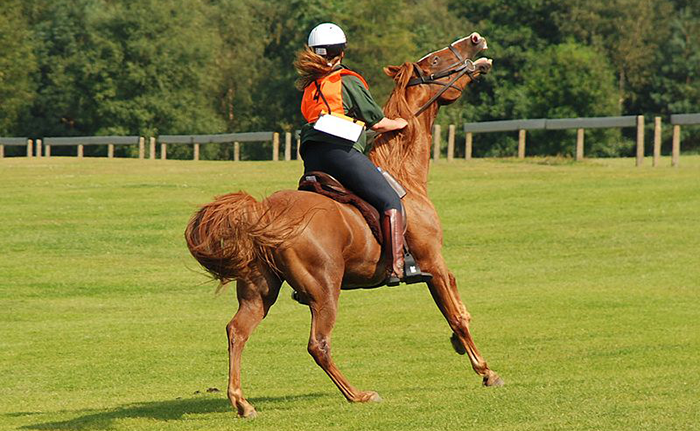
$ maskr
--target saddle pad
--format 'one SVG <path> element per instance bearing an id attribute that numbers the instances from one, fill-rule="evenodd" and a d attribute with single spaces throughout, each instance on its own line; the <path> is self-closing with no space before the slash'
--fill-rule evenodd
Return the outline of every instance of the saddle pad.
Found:
<path id="1" fill-rule="evenodd" d="M 313 192 L 320 194 L 343 204 L 348 204 L 352 205 L 358 209 L 366 221 L 373 235 L 379 244 L 383 244 L 382 234 L 379 213 L 374 207 L 346 188 L 331 176 L 322 172 L 310 172 L 302 176 L 299 182 L 298 190 Z"/>

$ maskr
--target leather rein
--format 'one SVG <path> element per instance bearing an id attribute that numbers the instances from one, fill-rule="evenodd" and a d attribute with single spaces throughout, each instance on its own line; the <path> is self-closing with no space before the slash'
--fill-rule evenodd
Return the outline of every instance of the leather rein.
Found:
<path id="1" fill-rule="evenodd" d="M 457 57 L 458 61 L 440 71 L 427 75 L 422 70 L 417 63 L 413 63 L 415 69 L 419 76 L 410 80 L 406 87 L 417 85 L 432 84 L 442 85 L 444 87 L 428 100 L 422 107 L 418 109 L 414 115 L 416 117 L 422 113 L 444 93 L 451 87 L 461 91 L 463 90 L 453 84 L 466 73 L 474 82 L 473 74 L 477 68 L 471 59 L 464 59 L 458 51 L 451 45 L 447 47 Z M 447 83 L 442 82 L 438 80 L 452 75 L 456 75 Z"/>

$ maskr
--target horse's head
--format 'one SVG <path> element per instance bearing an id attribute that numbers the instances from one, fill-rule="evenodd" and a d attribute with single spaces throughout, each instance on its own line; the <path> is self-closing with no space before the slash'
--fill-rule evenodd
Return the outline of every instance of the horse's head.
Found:
<path id="1" fill-rule="evenodd" d="M 474 59 L 481 51 L 488 49 L 487 42 L 485 38 L 475 32 L 454 42 L 445 48 L 429 53 L 414 63 L 406 63 L 401 66 L 390 66 L 384 69 L 386 74 L 397 80 L 398 86 L 405 87 L 418 86 L 426 88 L 427 101 L 423 105 L 415 114 L 418 115 L 435 101 L 442 105 L 450 104 L 460 97 L 464 88 L 479 76 L 490 71 L 492 64 L 492 60 L 484 58 Z"/>

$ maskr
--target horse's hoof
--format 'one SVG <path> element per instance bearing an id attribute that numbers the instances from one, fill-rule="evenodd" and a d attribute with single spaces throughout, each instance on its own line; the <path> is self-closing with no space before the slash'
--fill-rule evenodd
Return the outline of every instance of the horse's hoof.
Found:
<path id="1" fill-rule="evenodd" d="M 382 399 L 377 392 L 372 391 L 369 391 L 361 393 L 355 402 L 380 402 L 383 400 Z"/>
<path id="2" fill-rule="evenodd" d="M 239 413 L 239 416 L 244 419 L 253 419 L 257 417 L 258 415 L 257 411 L 253 408 L 251 408 Z"/>
<path id="3" fill-rule="evenodd" d="M 483 381 L 483 385 L 489 387 L 500 387 L 504 386 L 504 382 L 498 375 L 494 373 L 492 375 L 484 377 Z"/>
<path id="4" fill-rule="evenodd" d="M 376 392 L 372 392 L 372 394 L 368 401 L 373 402 L 381 402 L 383 401 L 380 395 Z"/>
<path id="5" fill-rule="evenodd" d="M 304 305 L 308 305 L 310 304 L 309 299 L 306 295 L 301 294 L 297 291 L 293 291 L 291 297 L 292 299 L 300 304 Z"/>
<path id="6" fill-rule="evenodd" d="M 454 333 L 453 333 L 450 339 L 452 346 L 456 353 L 460 355 L 462 355 L 466 354 L 466 350 L 456 334 Z"/>

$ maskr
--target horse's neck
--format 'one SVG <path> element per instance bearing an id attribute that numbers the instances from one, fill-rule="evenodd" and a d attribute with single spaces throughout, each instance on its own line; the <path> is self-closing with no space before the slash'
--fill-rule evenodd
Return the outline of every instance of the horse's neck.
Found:
<path id="1" fill-rule="evenodd" d="M 371 160 L 378 166 L 388 171 L 409 191 L 427 196 L 427 185 L 430 162 L 430 153 L 432 138 L 432 127 L 438 111 L 438 106 L 434 105 L 421 114 L 409 127 L 413 127 L 412 140 L 408 141 L 405 133 L 398 134 L 380 144 L 382 148 L 375 148 L 369 155 Z M 419 103 L 411 104 L 412 113 L 418 109 Z"/>

